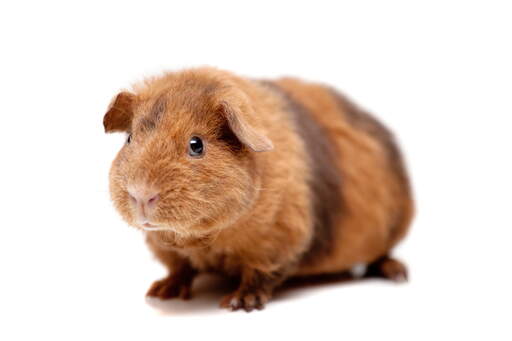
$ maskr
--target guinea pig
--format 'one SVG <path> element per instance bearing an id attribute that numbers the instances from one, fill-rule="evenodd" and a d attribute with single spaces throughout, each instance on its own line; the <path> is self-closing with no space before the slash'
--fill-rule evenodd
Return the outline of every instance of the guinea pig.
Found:
<path id="1" fill-rule="evenodd" d="M 153 283 L 146 295 L 163 299 L 190 297 L 192 283 L 197 273 L 212 272 L 237 279 L 239 288 L 221 300 L 220 306 L 232 310 L 243 309 L 247 311 L 263 308 L 275 289 L 287 278 L 340 273 L 365 265 L 368 273 L 396 281 L 407 280 L 406 266 L 390 256 L 391 249 L 405 236 L 413 216 L 413 203 L 410 185 L 401 154 L 390 131 L 375 119 L 328 86 L 287 78 L 272 81 L 247 79 L 222 70 L 206 67 L 162 74 L 135 85 L 131 91 L 120 92 L 111 103 L 103 121 L 106 132 L 126 132 L 126 141 L 113 162 L 110 173 L 110 192 L 115 207 L 127 223 L 143 231 L 150 249 L 169 270 L 168 276 Z"/>

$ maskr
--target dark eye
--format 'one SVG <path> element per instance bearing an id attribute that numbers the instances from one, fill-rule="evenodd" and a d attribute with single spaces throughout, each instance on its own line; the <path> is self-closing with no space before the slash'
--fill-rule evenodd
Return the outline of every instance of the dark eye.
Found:
<path id="1" fill-rule="evenodd" d="M 198 137 L 197 136 L 193 136 L 189 141 L 188 153 L 191 156 L 197 157 L 202 155 L 204 151 L 203 141 Z"/>
<path id="2" fill-rule="evenodd" d="M 129 144 L 130 143 L 132 138 L 132 134 L 129 134 L 127 138 L 126 143 Z"/>

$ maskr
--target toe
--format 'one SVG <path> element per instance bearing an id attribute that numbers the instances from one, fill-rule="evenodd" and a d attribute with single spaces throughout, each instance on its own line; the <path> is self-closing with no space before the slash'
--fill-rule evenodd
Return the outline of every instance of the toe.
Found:
<path id="1" fill-rule="evenodd" d="M 184 300 L 189 300 L 191 297 L 191 291 L 189 286 L 188 286 L 185 285 L 180 288 L 179 297 L 180 298 Z"/>
<path id="2" fill-rule="evenodd" d="M 385 277 L 396 282 L 407 282 L 407 269 L 404 264 L 394 259 L 389 259 L 381 265 L 381 270 L 384 276 Z"/>
<path id="3" fill-rule="evenodd" d="M 251 294 L 249 294 L 245 296 L 243 300 L 244 304 L 244 309 L 246 312 L 250 312 L 253 310 L 254 310 L 256 303 L 256 299 L 255 295 Z"/>
<path id="4" fill-rule="evenodd" d="M 220 307 L 223 308 L 234 311 L 239 309 L 242 306 L 240 296 L 239 294 L 235 292 L 236 293 L 229 294 L 223 297 L 223 298 L 220 303 Z"/>
<path id="5" fill-rule="evenodd" d="M 159 292 L 161 289 L 163 280 L 158 280 L 160 281 L 155 281 L 151 286 L 147 293 L 146 292 L 146 296 L 153 297 L 157 297 L 159 296 Z"/>

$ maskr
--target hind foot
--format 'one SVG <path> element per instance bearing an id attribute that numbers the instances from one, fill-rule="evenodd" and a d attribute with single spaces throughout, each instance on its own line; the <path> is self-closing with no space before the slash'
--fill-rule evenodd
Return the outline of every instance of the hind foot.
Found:
<path id="1" fill-rule="evenodd" d="M 407 267 L 401 262 L 388 256 L 384 256 L 369 265 L 367 273 L 367 276 L 372 277 L 379 277 L 389 279 L 395 282 L 406 282 L 408 278 Z"/>

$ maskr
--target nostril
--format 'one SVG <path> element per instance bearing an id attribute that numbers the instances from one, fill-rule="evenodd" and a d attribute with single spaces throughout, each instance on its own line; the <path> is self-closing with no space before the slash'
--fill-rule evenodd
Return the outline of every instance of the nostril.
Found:
<path id="1" fill-rule="evenodd" d="M 149 197 L 148 204 L 154 204 L 158 201 L 159 197 L 159 195 L 157 194 L 155 195 L 150 198 Z"/>

